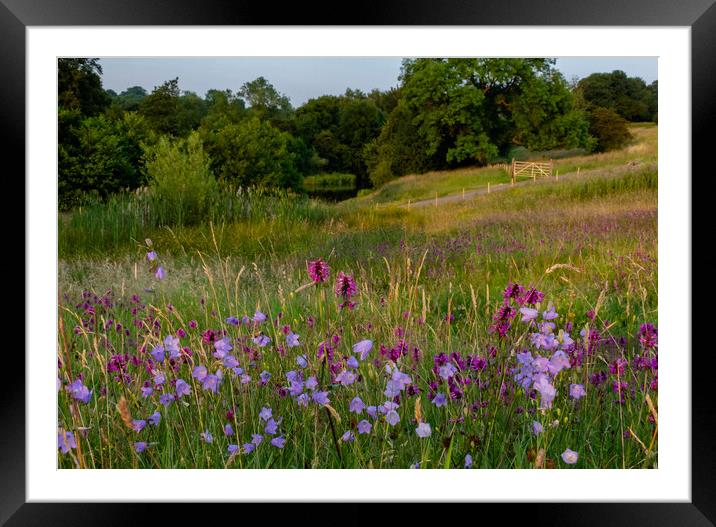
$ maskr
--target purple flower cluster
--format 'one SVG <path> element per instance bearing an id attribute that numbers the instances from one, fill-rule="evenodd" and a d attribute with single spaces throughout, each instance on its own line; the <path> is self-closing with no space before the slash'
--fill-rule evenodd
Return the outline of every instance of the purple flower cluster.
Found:
<path id="1" fill-rule="evenodd" d="M 556 389 L 553 383 L 556 376 L 562 369 L 570 367 L 568 358 L 563 350 L 556 350 L 550 359 L 537 355 L 533 357 L 530 351 L 525 351 L 516 355 L 518 363 L 518 370 L 514 377 L 515 381 L 526 390 L 533 389 L 537 391 L 540 395 L 540 408 L 551 408 L 553 400 L 557 394 Z"/>
<path id="2" fill-rule="evenodd" d="M 309 276 L 313 282 L 317 284 L 325 282 L 329 278 L 330 270 L 326 262 L 319 258 L 311 261 L 307 264 L 307 268 Z"/>
<path id="3" fill-rule="evenodd" d="M 75 399 L 80 401 L 85 404 L 88 404 L 90 399 L 92 395 L 92 391 L 89 390 L 87 386 L 84 385 L 82 380 L 78 379 L 77 380 L 65 387 L 66 391 Z"/>

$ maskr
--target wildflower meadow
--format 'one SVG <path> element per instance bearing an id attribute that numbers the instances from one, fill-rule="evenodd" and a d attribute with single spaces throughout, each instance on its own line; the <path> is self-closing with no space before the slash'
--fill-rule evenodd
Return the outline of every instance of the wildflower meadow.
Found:
<path id="1" fill-rule="evenodd" d="M 60 468 L 656 468 L 658 448 L 658 376 L 656 168 L 644 162 L 620 171 L 621 159 L 602 158 L 603 170 L 558 182 L 532 183 L 443 206 L 410 208 L 398 203 L 379 206 L 361 198 L 330 205 L 299 197 L 246 197 L 273 214 L 181 228 L 146 228 L 147 237 L 82 246 L 77 233 L 86 223 L 61 220 L 57 356 L 58 460 Z M 655 139 L 655 127 L 642 129 L 642 140 Z"/>
<path id="2" fill-rule="evenodd" d="M 147 92 L 141 71 L 162 71 L 160 58 L 135 58 L 121 78 L 128 88 L 103 86 L 104 68 L 123 67 L 115 58 L 58 58 L 57 466 L 61 469 L 649 469 L 658 467 L 658 85 L 617 70 L 567 82 L 557 58 L 371 58 L 335 58 L 329 77 L 361 80 L 381 64 L 395 68 L 395 85 L 328 95 L 328 78 L 299 56 L 285 59 L 312 90 L 306 101 L 289 97 L 262 76 L 232 88 L 195 93 L 192 82 L 201 77 L 224 86 L 217 70 L 239 75 L 240 58 L 191 59 L 202 74 L 172 78 Z M 584 67 L 603 67 L 584 56 Z"/>

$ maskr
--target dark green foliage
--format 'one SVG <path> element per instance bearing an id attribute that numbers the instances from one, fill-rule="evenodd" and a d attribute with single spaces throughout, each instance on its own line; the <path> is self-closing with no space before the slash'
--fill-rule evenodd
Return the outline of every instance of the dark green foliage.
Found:
<path id="1" fill-rule="evenodd" d="M 278 92 L 271 83 L 262 76 L 252 81 L 244 83 L 237 94 L 250 108 L 251 115 L 261 120 L 271 120 L 275 123 L 279 121 L 285 121 L 289 117 L 293 110 L 288 97 Z"/>
<path id="2" fill-rule="evenodd" d="M 142 101 L 147 95 L 147 93 L 145 89 L 139 86 L 134 86 L 127 89 L 121 93 L 113 100 L 113 104 L 117 104 L 121 109 L 123 111 L 139 111 L 139 106 Z"/>
<path id="3" fill-rule="evenodd" d="M 179 98 L 177 117 L 177 127 L 181 136 L 186 136 L 192 131 L 196 130 L 207 113 L 207 103 L 195 93 L 186 90 Z"/>
<path id="4" fill-rule="evenodd" d="M 381 91 L 377 89 L 372 90 L 367 96 L 373 101 L 385 116 L 389 115 L 397 106 L 402 96 L 399 88 L 395 87 L 385 91 Z"/>
<path id="5" fill-rule="evenodd" d="M 246 116 L 247 112 L 243 100 L 229 90 L 209 90 L 205 97 L 206 113 L 202 119 L 200 131 L 202 134 L 213 131 L 217 131 L 227 125 L 237 123 Z"/>
<path id="6" fill-rule="evenodd" d="M 82 58 L 59 58 L 58 63 L 58 106 L 64 109 L 78 111 L 81 116 L 95 116 L 104 111 L 110 102 L 110 96 L 102 89 L 101 79 L 102 69 L 97 58 L 90 59 Z"/>
<path id="7" fill-rule="evenodd" d="M 140 101 L 139 112 L 147 121 L 154 131 L 160 134 L 178 136 L 180 131 L 180 126 L 178 116 L 180 91 L 178 85 L 178 78 L 164 82 L 161 86 L 156 86 L 152 93 Z"/>
<path id="8" fill-rule="evenodd" d="M 379 92 L 375 91 L 369 97 L 358 90 L 349 90 L 342 96 L 324 96 L 310 100 L 296 111 L 292 131 L 314 150 L 318 159 L 312 165 L 322 172 L 343 172 L 355 174 L 359 189 L 368 186 L 368 170 L 364 153 L 364 146 L 378 136 L 385 120 L 385 115 L 375 100 L 380 98 Z M 391 105 L 387 99 L 381 103 Z"/>
<path id="9" fill-rule="evenodd" d="M 275 128 L 266 122 L 253 117 L 247 120 L 228 125 L 206 137 L 206 147 L 212 159 L 212 166 L 218 177 L 232 183 L 246 187 L 257 186 L 299 189 L 301 176 L 296 166 L 305 163 L 306 151 L 301 152 L 301 143 L 296 143 L 290 135 Z"/>
<path id="10" fill-rule="evenodd" d="M 588 111 L 589 127 L 589 132 L 596 140 L 595 151 L 602 152 L 620 148 L 626 145 L 632 137 L 627 128 L 627 121 L 613 110 L 601 107 L 593 107 Z"/>
<path id="11" fill-rule="evenodd" d="M 647 88 L 649 93 L 648 100 L 648 112 L 651 117 L 650 119 L 654 122 L 658 122 L 658 81 L 653 81 Z"/>
<path id="12" fill-rule="evenodd" d="M 531 150 L 573 149 L 583 147 L 589 149 L 594 145 L 589 136 L 588 123 L 582 111 L 578 109 L 563 77 L 555 70 L 545 76 L 533 77 L 526 81 L 524 88 L 512 103 L 512 117 L 515 127 L 513 144 L 524 146 Z"/>
<path id="13" fill-rule="evenodd" d="M 391 113 L 378 138 L 366 145 L 364 152 L 372 183 L 376 188 L 396 177 L 411 173 L 425 172 L 438 164 L 433 156 L 428 155 L 428 145 L 418 133 L 418 128 L 413 123 L 413 114 L 402 101 Z"/>
<path id="14" fill-rule="evenodd" d="M 593 105 L 611 109 L 627 120 L 640 122 L 656 120 L 658 109 L 658 85 L 655 80 L 649 87 L 641 78 L 629 77 L 622 71 L 616 70 L 610 73 L 595 73 L 581 80 L 577 88 L 586 102 Z"/>
<path id="15" fill-rule="evenodd" d="M 89 199 L 104 199 L 116 192 L 136 189 L 144 183 L 142 156 L 142 145 L 152 143 L 154 138 L 144 119 L 134 113 L 128 113 L 118 120 L 109 119 L 103 115 L 81 119 L 78 112 L 61 109 L 59 114 L 58 183 L 59 210 L 66 210 L 84 203 Z"/>

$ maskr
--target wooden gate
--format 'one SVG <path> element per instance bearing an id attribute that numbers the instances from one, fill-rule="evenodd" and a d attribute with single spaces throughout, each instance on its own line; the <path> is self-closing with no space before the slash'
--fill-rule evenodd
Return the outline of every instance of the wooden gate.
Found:
<path id="1" fill-rule="evenodd" d="M 511 179 L 513 185 L 519 177 L 523 177 L 532 178 L 535 182 L 538 177 L 551 177 L 553 173 L 553 161 L 545 162 L 516 161 L 515 159 L 512 160 Z"/>

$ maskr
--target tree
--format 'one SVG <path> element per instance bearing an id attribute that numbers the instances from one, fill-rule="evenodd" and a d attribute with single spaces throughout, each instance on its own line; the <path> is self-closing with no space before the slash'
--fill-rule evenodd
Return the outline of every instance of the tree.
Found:
<path id="1" fill-rule="evenodd" d="M 654 122 L 658 122 L 658 81 L 656 80 L 649 85 L 647 89 L 648 93 L 647 106 L 648 104 L 648 111 L 650 115 L 650 120 Z"/>
<path id="2" fill-rule="evenodd" d="M 442 161 L 442 168 L 467 164 L 485 164 L 491 159 L 505 153 L 515 142 L 522 143 L 529 148 L 584 145 L 587 140 L 586 123 L 574 107 L 566 82 L 553 68 L 554 59 L 475 59 L 417 59 L 404 61 L 401 76 L 405 110 L 410 113 L 420 142 L 427 147 L 427 156 Z"/>
<path id="3" fill-rule="evenodd" d="M 595 73 L 581 80 L 577 87 L 586 102 L 595 106 L 611 109 L 629 121 L 649 121 L 654 118 L 658 91 L 657 84 L 647 85 L 642 79 L 635 77 L 629 77 L 622 70 L 616 70 L 610 73 Z"/>
<path id="4" fill-rule="evenodd" d="M 602 152 L 620 148 L 626 145 L 632 137 L 627 127 L 627 121 L 617 113 L 610 109 L 597 106 L 592 106 L 588 112 L 589 126 L 589 132 L 596 140 L 595 151 Z"/>
<path id="5" fill-rule="evenodd" d="M 433 156 L 428 155 L 428 146 L 419 133 L 417 126 L 413 124 L 413 114 L 404 103 L 400 102 L 390 114 L 378 137 L 364 146 L 364 156 L 369 173 L 370 180 L 374 187 L 378 187 L 390 180 L 407 174 L 425 172 L 441 164 Z"/>
<path id="6" fill-rule="evenodd" d="M 246 108 L 243 100 L 229 90 L 216 90 L 212 89 L 207 92 L 205 97 L 206 113 L 202 119 L 201 124 L 202 133 L 209 131 L 216 131 L 222 128 L 228 124 L 234 124 L 246 117 Z"/>
<path id="7" fill-rule="evenodd" d="M 373 100 L 358 90 L 349 90 L 342 96 L 323 96 L 310 100 L 296 111 L 292 124 L 292 129 L 295 135 L 303 139 L 306 145 L 312 148 L 322 161 L 320 171 L 350 173 L 356 175 L 356 184 L 360 189 L 368 185 L 368 172 L 364 156 L 364 146 L 377 137 L 385 120 L 385 115 Z"/>
<path id="8" fill-rule="evenodd" d="M 261 186 L 269 188 L 285 188 L 300 189 L 301 175 L 296 167 L 301 161 L 297 152 L 301 146 L 293 142 L 292 136 L 273 127 L 267 122 L 253 117 L 238 123 L 229 124 L 214 134 L 206 146 L 213 160 L 213 167 L 216 174 L 224 180 L 244 186 Z"/>
<path id="9" fill-rule="evenodd" d="M 159 86 L 155 87 L 151 94 L 144 98 L 139 105 L 139 113 L 146 118 L 152 129 L 161 134 L 165 134 L 177 136 L 180 131 L 180 127 L 178 118 L 179 100 L 180 91 L 178 85 L 178 77 L 166 82 Z"/>
<path id="10" fill-rule="evenodd" d="M 569 90 L 568 86 L 559 72 L 553 71 L 545 76 L 537 76 L 527 80 L 523 90 L 516 96 L 512 106 L 512 117 L 515 127 L 512 143 L 527 147 L 532 150 L 549 150 L 557 148 L 571 148 L 584 147 L 590 150 L 594 142 L 589 135 L 589 123 Z"/>
<path id="11" fill-rule="evenodd" d="M 120 120 L 113 120 L 103 115 L 79 120 L 72 111 L 62 109 L 60 118 L 63 141 L 59 143 L 58 158 L 58 192 L 60 209 L 65 210 L 81 204 L 89 198 L 104 199 L 116 192 L 135 189 L 145 183 L 142 158 L 144 146 L 154 143 L 154 139 L 144 119 L 133 113 L 126 113 Z"/>
<path id="12" fill-rule="evenodd" d="M 262 76 L 252 81 L 244 83 L 237 94 L 249 105 L 252 115 L 262 120 L 267 120 L 278 121 L 287 119 L 292 111 L 292 108 L 288 97 L 278 92 L 271 83 Z"/>
<path id="13" fill-rule="evenodd" d="M 98 58 L 58 58 L 58 106 L 65 109 L 78 111 L 81 116 L 85 117 L 98 115 L 106 109 L 110 102 L 110 96 L 103 90 L 101 81 L 102 69 Z"/>
<path id="14" fill-rule="evenodd" d="M 336 96 L 325 95 L 310 100 L 296 110 L 292 123 L 292 127 L 295 135 L 302 138 L 309 145 L 313 145 L 316 137 L 323 131 L 329 131 L 333 134 L 337 129 L 339 124 L 341 107 L 341 98 Z"/>
<path id="15" fill-rule="evenodd" d="M 337 138 L 342 146 L 343 154 L 343 166 L 341 171 L 356 175 L 356 188 L 364 188 L 369 186 L 368 173 L 364 158 L 364 146 L 377 137 L 385 120 L 383 114 L 371 99 L 364 98 L 346 99 L 340 107 Z"/>
<path id="16" fill-rule="evenodd" d="M 177 124 L 177 131 L 180 136 L 186 136 L 192 131 L 196 130 L 207 113 L 208 110 L 206 102 L 195 93 L 190 91 L 184 91 L 179 98 L 176 118 Z"/>
<path id="17" fill-rule="evenodd" d="M 142 86 L 134 86 L 128 88 L 117 96 L 115 102 L 118 104 L 122 111 L 138 111 L 141 103 L 144 98 L 147 97 L 147 92 Z"/>

